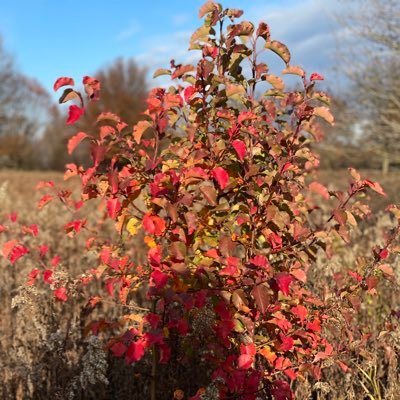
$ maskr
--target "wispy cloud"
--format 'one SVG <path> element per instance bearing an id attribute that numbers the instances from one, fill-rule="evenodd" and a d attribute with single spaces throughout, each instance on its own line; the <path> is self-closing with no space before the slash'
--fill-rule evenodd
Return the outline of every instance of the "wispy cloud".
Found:
<path id="1" fill-rule="evenodd" d="M 335 17 L 340 11 L 341 4 L 336 1 L 304 0 L 274 7 L 250 8 L 244 17 L 256 21 L 264 20 L 269 24 L 273 39 L 281 41 L 287 44 L 292 54 L 292 62 L 302 66 L 309 72 L 313 72 L 317 70 L 328 77 L 332 77 L 337 49 L 338 37 L 345 41 L 348 36 L 345 31 L 345 28 L 340 25 Z"/>
<path id="2" fill-rule="evenodd" d="M 318 72 L 324 75 L 327 83 L 335 81 L 337 77 L 335 73 L 337 48 L 338 41 L 348 42 L 348 31 L 338 23 L 334 16 L 340 12 L 342 5 L 336 1 L 324 2 L 320 0 L 301 0 L 281 3 L 263 7 L 249 7 L 243 17 L 256 23 L 262 20 L 269 24 L 272 38 L 287 44 L 292 54 L 292 64 L 304 67 L 307 73 Z M 198 52 L 187 52 L 191 31 L 177 30 L 176 32 L 166 35 L 153 35 L 149 37 L 142 43 L 143 49 L 141 53 L 135 57 L 137 61 L 148 66 L 150 71 L 160 68 L 168 68 L 171 57 L 181 63 L 194 63 L 199 56 Z M 276 55 L 267 53 L 264 57 L 271 69 L 272 73 L 280 73 L 284 66 Z M 161 84 L 158 79 L 154 84 Z"/>
<path id="3" fill-rule="evenodd" d="M 186 24 L 190 20 L 190 16 L 187 14 L 175 14 L 172 18 L 171 22 L 174 27 L 179 27 Z"/>
<path id="4" fill-rule="evenodd" d="M 115 37 L 117 41 L 123 41 L 131 38 L 139 32 L 141 31 L 141 28 L 139 24 L 135 21 L 133 21 L 127 28 L 119 32 Z"/>
<path id="5" fill-rule="evenodd" d="M 165 35 L 155 35 L 145 39 L 142 44 L 144 51 L 135 56 L 135 60 L 148 66 L 150 70 L 154 70 L 158 68 L 168 68 L 170 60 L 173 58 L 180 63 L 187 63 L 193 61 L 193 52 L 188 52 L 189 43 L 191 32 L 187 31 L 177 31 L 177 32 Z"/>

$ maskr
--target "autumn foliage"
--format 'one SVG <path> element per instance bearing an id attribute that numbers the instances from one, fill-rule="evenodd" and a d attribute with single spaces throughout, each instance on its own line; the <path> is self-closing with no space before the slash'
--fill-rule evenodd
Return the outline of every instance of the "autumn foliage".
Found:
<path id="1" fill-rule="evenodd" d="M 98 263 L 79 278 L 79 290 L 68 281 L 51 281 L 59 260 L 48 256 L 48 247 L 29 248 L 17 239 L 4 243 L 3 254 L 13 264 L 23 257 L 36 257 L 39 266 L 29 275 L 29 284 L 35 284 L 40 276 L 51 286 L 57 299 L 64 302 L 72 296 L 85 296 L 85 288 L 97 279 L 103 282 L 104 292 L 88 300 L 88 313 L 103 301 L 111 299 L 136 311 L 121 317 L 127 324 L 101 320 L 91 322 L 85 332 L 107 337 L 106 347 L 117 357 L 124 358 L 127 364 L 138 363 L 150 352 L 153 356 L 153 376 L 149 379 L 154 399 L 158 364 L 174 362 L 189 363 L 194 353 L 200 354 L 221 399 L 253 400 L 257 398 L 292 399 L 293 383 L 308 374 L 319 380 L 324 368 L 334 364 L 347 371 L 346 357 L 353 341 L 358 340 L 360 349 L 368 336 L 353 325 L 351 314 L 358 311 L 365 292 L 376 294 L 379 278 L 393 279 L 393 272 L 388 262 L 396 247 L 398 226 L 386 235 L 384 246 L 373 249 L 346 275 L 327 282 L 325 292 L 315 291 L 308 279 L 318 255 L 331 256 L 339 240 L 351 245 L 351 230 L 370 213 L 364 193 L 371 190 L 384 195 L 380 184 L 363 178 L 351 168 L 348 192 L 332 192 L 312 177 L 320 162 L 312 144 L 322 139 L 321 121 L 334 122 L 328 107 L 330 97 L 316 87 L 322 76 L 317 73 L 308 74 L 301 68 L 290 63 L 290 52 L 284 44 L 272 39 L 268 26 L 241 20 L 242 10 L 224 9 L 218 3 L 208 2 L 199 10 L 204 23 L 192 36 L 189 48 L 201 54 L 196 65 L 182 65 L 172 60 L 170 68 L 156 71 L 155 75 L 169 75 L 174 84 L 168 88 L 156 88 L 151 91 L 142 120 L 132 127 L 111 112 L 103 113 L 97 118 L 99 135 L 78 132 L 68 143 L 69 154 L 84 140 L 90 143 L 92 166 L 86 169 L 73 163 L 66 166 L 65 180 L 78 176 L 82 184 L 80 199 L 46 181 L 39 186 L 45 192 L 38 205 L 40 209 L 56 199 L 60 199 L 74 216 L 64 228 L 66 235 L 78 237 L 83 229 L 94 233 L 86 243 L 87 250 L 97 255 Z M 69 110 L 67 124 L 74 124 L 84 112 L 85 104 L 72 79 L 64 77 L 55 81 L 54 90 L 67 86 L 59 102 L 74 101 Z M 104 204 L 104 219 L 92 227 L 80 211 L 84 203 Z M 136 236 L 143 242 L 147 255 L 143 263 L 133 260 L 127 249 Z M 86 76 L 83 82 L 88 101 L 96 101 L 101 93 L 99 81 Z M 282 74 L 271 74 L 263 54 L 273 52 L 282 65 Z M 197 334 L 195 320 L 203 313 L 210 315 L 208 336 Z M 116 240 L 102 237 L 101 227 L 106 219 L 115 221 Z M 296 76 L 301 90 L 287 90 L 285 79 L 288 74 Z M 184 393 L 191 400 L 202 399 L 207 388 L 199 387 L 196 393 Z M 22 227 L 21 236 L 39 234 L 36 225 Z M 327 218 L 317 205 L 323 201 L 332 209 Z M 145 291 L 145 303 L 137 304 L 135 294 Z M 400 211 L 395 205 L 388 209 L 399 219 Z M 181 344 L 179 358 L 175 354 L 177 341 Z"/>

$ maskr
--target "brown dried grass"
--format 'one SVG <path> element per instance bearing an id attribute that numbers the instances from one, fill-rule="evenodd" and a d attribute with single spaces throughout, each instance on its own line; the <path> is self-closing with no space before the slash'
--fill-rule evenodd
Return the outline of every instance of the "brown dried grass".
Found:
<path id="1" fill-rule="evenodd" d="M 28 262 L 18 262 L 14 267 L 1 258 L 0 263 L 0 299 L 2 306 L 0 313 L 0 398 L 5 400 L 80 399 L 95 399 L 100 400 L 120 398 L 136 400 L 148 398 L 148 378 L 150 374 L 150 362 L 146 359 L 137 366 L 125 366 L 123 361 L 111 358 L 104 350 L 102 343 L 93 336 L 85 337 L 82 333 L 88 317 L 82 313 L 83 302 L 78 296 L 66 304 L 54 302 L 48 290 L 24 286 L 28 272 L 35 266 Z M 362 356 L 353 356 L 349 372 L 345 374 L 336 367 L 325 369 L 320 383 L 309 378 L 296 384 L 295 389 L 298 399 L 325 399 L 338 400 L 367 399 L 374 400 L 387 399 L 393 400 L 400 399 L 400 333 L 396 331 L 371 341 Z M 82 237 L 79 241 L 66 238 L 59 228 L 69 220 L 60 204 L 51 204 L 38 214 L 34 199 L 40 198 L 34 188 L 38 180 L 53 180 L 59 184 L 63 181 L 60 173 L 40 172 L 0 171 L 0 202 L 2 215 L 16 210 L 24 223 L 38 222 L 42 230 L 42 240 L 48 242 L 66 262 L 65 271 L 73 276 L 83 272 L 93 260 L 82 256 Z M 326 281 L 330 278 L 333 270 L 344 271 L 354 264 L 356 257 L 375 245 L 383 228 L 389 226 L 391 221 L 386 217 L 381 215 L 359 229 L 356 247 L 350 252 L 346 246 L 338 246 L 335 256 L 331 261 L 321 260 L 320 268 L 314 271 L 311 281 L 316 288 L 322 290 Z M 192 393 L 208 372 L 200 372 L 199 363 L 175 368 L 160 368 L 159 373 L 159 399 L 173 400 L 173 391 L 183 381 L 185 386 L 180 388 Z M 367 299 L 357 321 L 375 330 L 380 329 L 392 308 L 398 308 L 400 293 L 383 281 L 380 290 L 385 296 Z M 388 194 L 388 198 L 373 197 L 373 208 L 378 209 L 392 202 L 400 202 L 399 186 L 396 172 L 380 180 Z M 344 188 L 343 182 L 347 182 L 347 171 L 321 171 L 320 179 L 330 187 Z M 102 306 L 97 314 L 116 319 L 124 310 Z M 363 174 L 372 179 L 380 178 L 370 171 Z M 7 236 L 1 236 L 1 244 L 6 240 Z M 71 189 L 77 183 L 71 182 Z"/>

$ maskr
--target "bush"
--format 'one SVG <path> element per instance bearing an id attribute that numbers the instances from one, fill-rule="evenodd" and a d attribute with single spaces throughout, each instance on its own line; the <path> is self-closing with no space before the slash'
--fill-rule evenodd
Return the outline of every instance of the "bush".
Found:
<path id="1" fill-rule="evenodd" d="M 52 181 L 39 185 L 48 192 L 39 202 L 39 209 L 58 197 L 74 216 L 64 227 L 66 235 L 78 238 L 87 231 L 86 249 L 91 258 L 96 257 L 96 266 L 75 278 L 58 268 L 59 260 L 51 261 L 43 247 L 31 247 L 20 239 L 9 240 L 3 247 L 3 254 L 13 264 L 28 254 L 36 258 L 38 267 L 29 275 L 29 284 L 34 284 L 42 274 L 60 302 L 67 302 L 72 298 L 86 298 L 85 319 L 101 305 L 114 301 L 117 316 L 112 320 L 99 318 L 86 326 L 83 333 L 102 337 L 113 355 L 134 366 L 138 374 L 146 379 L 150 399 L 254 399 L 259 398 L 292 399 L 294 382 L 309 374 L 319 381 L 325 368 L 335 364 L 347 372 L 349 368 L 345 358 L 362 350 L 368 339 L 365 329 L 354 326 L 352 315 L 359 310 L 364 293 L 376 294 L 379 277 L 394 278 L 387 259 L 397 251 L 396 243 L 399 227 L 389 231 L 381 245 L 357 260 L 348 277 L 335 275 L 323 288 L 308 280 L 323 253 L 329 260 L 341 240 L 351 245 L 351 230 L 371 212 L 364 200 L 367 189 L 385 195 L 381 187 L 350 169 L 351 181 L 347 193 L 331 191 L 311 178 L 319 163 L 310 146 L 321 138 L 319 118 L 333 124 L 326 94 L 315 89 L 317 81 L 323 79 L 317 72 L 309 76 L 299 67 L 290 65 L 290 53 L 285 45 L 273 39 L 265 22 L 256 27 L 249 21 L 236 21 L 242 14 L 241 10 L 223 9 L 218 3 L 208 2 L 199 10 L 205 22 L 192 36 L 189 49 L 201 51 L 201 58 L 195 66 L 172 63 L 170 69 L 157 70 L 155 75 L 169 75 L 176 83 L 167 89 L 155 88 L 150 93 L 143 119 L 132 128 L 110 112 L 98 116 L 99 136 L 93 137 L 80 131 L 67 143 L 70 154 L 84 139 L 90 143 L 93 165 L 87 169 L 73 164 L 68 164 L 65 178 L 79 177 L 82 185 L 80 199 L 76 200 L 70 191 L 57 189 Z M 285 79 L 271 73 L 261 57 L 264 52 L 274 52 L 284 63 L 282 74 L 297 75 L 303 90 L 285 90 Z M 79 105 L 71 105 L 67 123 L 74 124 L 85 111 L 81 93 L 68 87 L 59 101 L 77 100 Z M 99 97 L 100 81 L 86 76 L 82 81 L 89 99 L 94 101 Z M 85 217 L 85 202 L 105 208 L 100 221 L 94 222 Z M 101 282 L 102 292 L 90 297 L 86 293 L 95 282 Z M 75 82 L 63 76 L 55 84 L 55 90 Z M 22 228 L 22 236 L 35 235 L 35 226 Z M 317 204 L 323 200 L 331 206 L 327 215 Z M 117 235 L 107 234 L 109 220 L 114 222 Z M 388 208 L 398 220 L 400 213 L 395 205 Z"/>

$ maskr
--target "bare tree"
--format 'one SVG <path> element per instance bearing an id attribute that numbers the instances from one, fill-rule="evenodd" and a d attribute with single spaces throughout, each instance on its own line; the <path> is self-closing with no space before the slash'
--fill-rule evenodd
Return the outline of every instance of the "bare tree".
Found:
<path id="1" fill-rule="evenodd" d="M 351 37 L 351 47 L 344 48 L 345 60 L 345 71 L 351 82 L 351 92 L 354 102 L 357 106 L 360 119 L 358 123 L 358 128 L 363 131 L 361 142 L 366 148 L 375 150 L 381 156 L 383 173 L 388 172 L 390 164 L 398 155 L 400 148 L 400 2 L 396 0 L 347 0 L 343 2 L 346 15 L 340 14 L 340 21 L 347 27 Z"/>
<path id="2" fill-rule="evenodd" d="M 46 122 L 48 117 L 48 112 L 50 105 L 50 99 L 49 95 L 38 82 L 25 76 L 18 71 L 11 55 L 7 53 L 0 37 L 0 166 L 30 168 L 34 166 L 36 156 L 34 150 L 33 144 L 44 128 Z"/>
<path id="3" fill-rule="evenodd" d="M 124 122 L 131 126 L 138 121 L 140 114 L 145 108 L 145 100 L 147 96 L 148 89 L 146 79 L 146 70 L 140 67 L 132 60 L 117 59 L 111 64 L 101 69 L 96 73 L 93 76 L 101 82 L 100 100 L 88 104 L 85 114 L 72 128 L 65 125 L 65 117 L 60 114 L 57 110 L 53 110 L 51 120 L 43 137 L 42 144 L 42 148 L 46 149 L 46 156 L 44 159 L 45 167 L 53 169 L 62 169 L 66 162 L 74 162 L 80 164 L 86 164 L 90 161 L 85 159 L 87 153 L 84 149 L 84 144 L 79 147 L 74 153 L 72 157 L 68 157 L 66 153 L 66 144 L 69 137 L 78 131 L 82 131 L 95 136 L 98 132 L 96 122 L 97 116 L 102 112 L 111 112 L 119 115 Z"/>

